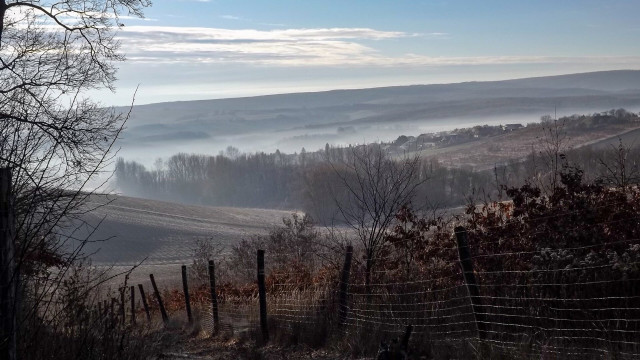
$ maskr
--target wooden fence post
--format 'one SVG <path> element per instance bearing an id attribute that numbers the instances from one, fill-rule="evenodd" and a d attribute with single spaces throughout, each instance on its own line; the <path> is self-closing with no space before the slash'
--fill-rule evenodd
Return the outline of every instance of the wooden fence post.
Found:
<path id="1" fill-rule="evenodd" d="M 122 287 L 120 290 L 120 295 L 121 299 L 120 306 L 121 324 L 124 326 L 126 322 L 125 316 L 126 318 L 125 298 L 125 293 L 126 287 Z"/>
<path id="2" fill-rule="evenodd" d="M 12 178 L 10 168 L 1 168 L 0 171 L 0 359 L 15 360 L 17 356 L 16 345 L 16 329 L 17 291 L 19 275 L 16 267 L 15 254 L 15 230 L 13 197 L 11 180 Z"/>
<path id="3" fill-rule="evenodd" d="M 156 299 L 158 302 L 162 317 L 164 324 L 168 323 L 168 317 L 162 301 L 162 299 L 156 284 L 153 274 L 149 274 L 150 278 Z"/>
<path id="4" fill-rule="evenodd" d="M 186 310 L 189 324 L 191 324 L 193 321 L 190 303 L 190 299 L 188 286 L 187 275 L 187 270 L 186 265 L 182 265 L 182 276 L 183 288 L 185 300 Z"/>
<path id="5" fill-rule="evenodd" d="M 103 301 L 103 312 L 101 315 L 101 316 L 105 329 L 108 329 L 110 323 L 109 314 L 109 309 L 108 302 L 105 298 Z"/>
<path id="6" fill-rule="evenodd" d="M 339 324 L 342 325 L 345 321 L 347 317 L 348 313 L 348 294 L 349 286 L 350 270 L 352 261 L 353 247 L 351 246 L 347 246 L 343 268 L 341 274 L 340 286 L 339 293 Z"/>
<path id="7" fill-rule="evenodd" d="M 264 258 L 264 250 L 257 250 L 257 274 L 259 297 L 260 323 L 262 334 L 262 339 L 265 344 L 269 341 L 269 336 L 267 324 L 267 315 L 266 292 L 265 281 Z"/>
<path id="8" fill-rule="evenodd" d="M 214 326 L 213 333 L 217 333 L 219 330 L 219 322 L 218 305 L 216 289 L 215 274 L 215 266 L 213 260 L 209 260 L 209 266 L 208 266 L 210 281 L 210 289 L 212 305 L 212 310 L 213 322 Z"/>
<path id="9" fill-rule="evenodd" d="M 148 322 L 151 322 L 151 317 L 149 308 L 145 294 L 142 283 L 138 285 L 142 301 L 146 314 Z"/>
<path id="10" fill-rule="evenodd" d="M 412 325 L 408 325 L 405 330 L 405 332 L 403 336 L 401 344 L 401 348 L 408 352 L 408 348 L 409 342 L 413 329 Z"/>
<path id="11" fill-rule="evenodd" d="M 457 244 L 460 262 L 462 269 L 465 282 L 467 287 L 479 339 L 482 340 L 486 337 L 484 313 L 482 308 L 481 301 L 477 284 L 473 269 L 473 266 L 467 239 L 467 233 L 464 227 L 459 226 L 455 228 L 455 232 L 457 240 Z"/>
<path id="12" fill-rule="evenodd" d="M 111 299 L 110 310 L 110 318 L 111 326 L 114 326 L 116 318 L 115 317 L 115 308 L 116 298 L 112 297 Z"/>
<path id="13" fill-rule="evenodd" d="M 130 286 L 130 294 L 131 300 L 130 298 L 131 304 L 131 324 L 134 325 L 136 324 L 136 318 L 135 299 L 135 286 Z"/>

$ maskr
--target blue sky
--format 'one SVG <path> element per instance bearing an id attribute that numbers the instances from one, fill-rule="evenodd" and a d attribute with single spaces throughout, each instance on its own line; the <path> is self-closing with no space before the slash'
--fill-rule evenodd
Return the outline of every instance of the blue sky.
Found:
<path id="1" fill-rule="evenodd" d="M 122 19 L 125 26 L 118 35 L 129 61 L 120 65 L 118 92 L 100 95 L 106 105 L 129 103 L 135 87 L 139 85 L 136 103 L 218 98 L 332 89 L 501 79 L 615 69 L 640 69 L 640 1 L 562 1 L 470 1 L 296 1 L 156 0 L 144 20 Z"/>

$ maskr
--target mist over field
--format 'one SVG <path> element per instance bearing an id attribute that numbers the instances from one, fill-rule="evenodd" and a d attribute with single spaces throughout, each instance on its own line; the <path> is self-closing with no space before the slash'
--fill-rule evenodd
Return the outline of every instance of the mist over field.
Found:
<path id="1" fill-rule="evenodd" d="M 242 98 L 164 103 L 136 106 L 118 144 L 121 148 L 119 156 L 152 166 L 157 158 L 170 156 L 180 152 L 214 155 L 231 145 L 246 153 L 279 151 L 287 153 L 319 150 L 327 144 L 337 146 L 394 140 L 401 135 L 417 135 L 485 124 L 492 125 L 539 122 L 541 115 L 563 116 L 579 113 L 598 112 L 613 108 L 640 109 L 640 71 L 612 71 L 492 82 L 476 82 L 435 85 L 423 85 L 276 95 Z"/>
<path id="2" fill-rule="evenodd" d="M 497 125 L 511 123 L 526 123 L 539 122 L 540 115 L 531 114 L 500 117 L 458 118 L 400 122 L 388 125 L 384 124 L 361 125 L 313 128 L 296 128 L 288 130 L 258 131 L 252 129 L 242 134 L 219 135 L 185 131 L 177 131 L 160 135 L 144 135 L 131 141 L 127 140 L 128 133 L 124 134 L 119 155 L 128 159 L 137 161 L 148 166 L 153 166 L 157 158 L 167 158 L 178 153 L 217 154 L 224 151 L 230 146 L 237 148 L 242 152 L 251 153 L 260 152 L 271 153 L 277 150 L 286 153 L 299 153 L 303 147 L 307 151 L 315 151 L 324 147 L 327 143 L 333 146 L 342 146 L 391 141 L 402 135 L 432 133 L 480 125 Z M 160 128 L 149 129 L 145 127 L 143 131 L 155 132 Z"/>
<path id="3" fill-rule="evenodd" d="M 640 1 L 618 0 L 457 1 L 215 0 L 0 0 L 0 360 L 283 360 L 411 360 L 488 359 L 640 360 L 640 40 Z"/>

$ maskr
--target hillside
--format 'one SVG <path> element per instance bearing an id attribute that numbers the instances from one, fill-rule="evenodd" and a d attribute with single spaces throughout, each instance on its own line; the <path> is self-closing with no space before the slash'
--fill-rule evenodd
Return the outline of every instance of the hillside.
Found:
<path id="1" fill-rule="evenodd" d="M 532 153 L 533 148 L 540 150 L 544 133 L 540 126 L 523 126 L 526 124 L 514 124 L 522 127 L 511 130 L 502 130 L 487 136 L 472 137 L 466 141 L 458 138 L 465 134 L 472 134 L 477 128 L 458 129 L 444 134 L 423 134 L 417 137 L 413 136 L 405 137 L 407 143 L 397 146 L 397 141 L 391 144 L 389 148 L 390 152 L 402 156 L 408 153 L 415 153 L 421 156 L 437 158 L 443 165 L 450 167 L 465 167 L 477 170 L 491 169 L 495 166 L 521 160 Z M 599 150 L 610 150 L 612 146 L 616 147 L 621 139 L 625 146 L 635 147 L 639 144 L 640 136 L 640 122 L 632 121 L 624 123 L 606 123 L 585 130 L 581 125 L 567 123 L 561 118 L 563 138 L 563 148 L 568 149 L 575 149 L 583 147 L 592 147 Z M 429 143 L 434 137 L 439 138 L 443 141 L 450 137 L 459 137 L 455 140 L 450 140 L 452 144 L 443 143 L 439 144 Z M 436 145 L 430 147 L 423 145 Z"/>
<path id="2" fill-rule="evenodd" d="M 194 206 L 121 196 L 109 195 L 94 195 L 88 205 L 97 208 L 89 213 L 84 218 L 87 224 L 73 234 L 77 238 L 83 238 L 97 227 L 85 249 L 85 253 L 90 255 L 93 265 L 102 266 L 115 265 L 115 269 L 124 269 L 144 260 L 144 265 L 133 277 L 147 278 L 150 272 L 160 272 L 160 280 L 164 277 L 164 270 L 171 269 L 167 276 L 171 278 L 178 278 L 180 264 L 190 264 L 195 243 L 197 239 L 213 238 L 223 244 L 230 244 L 252 235 L 264 233 L 273 226 L 281 223 L 282 217 L 289 216 L 290 212 L 274 210 Z"/>
<path id="3" fill-rule="evenodd" d="M 263 233 L 272 226 L 279 224 L 283 216 L 289 216 L 290 212 L 276 210 L 195 206 L 121 196 L 94 196 L 89 203 L 90 206 L 98 206 L 95 210 L 87 214 L 85 220 L 92 225 L 100 224 L 90 240 L 98 241 L 88 245 L 86 250 L 91 253 L 96 252 L 92 257 L 94 264 L 132 264 L 147 257 L 146 263 L 157 263 L 178 262 L 190 257 L 193 243 L 198 238 L 213 238 L 223 243 L 231 243 L 256 233 Z"/>
<path id="4" fill-rule="evenodd" d="M 244 151 L 299 151 L 303 147 L 313 151 L 329 143 L 335 145 L 376 141 L 387 141 L 403 134 L 445 130 L 476 124 L 524 123 L 537 121 L 541 115 L 557 112 L 558 116 L 615 108 L 626 108 L 632 111 L 640 109 L 640 70 L 599 72 L 501 81 L 390 87 L 289 94 L 227 99 L 163 103 L 135 106 L 121 143 L 123 156 L 152 164 L 156 156 L 169 156 L 178 151 L 214 154 L 230 145 L 237 147 Z"/>

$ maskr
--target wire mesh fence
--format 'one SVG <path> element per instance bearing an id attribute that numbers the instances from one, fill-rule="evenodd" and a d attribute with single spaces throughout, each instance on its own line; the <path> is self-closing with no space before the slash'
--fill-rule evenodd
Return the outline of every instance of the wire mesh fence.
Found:
<path id="1" fill-rule="evenodd" d="M 624 249 L 640 250 L 640 239 L 632 238 L 613 242 L 522 251 L 486 250 L 479 253 L 469 244 L 470 260 L 475 281 L 471 284 L 460 261 L 459 245 L 445 244 L 437 248 L 437 256 L 430 260 L 434 266 L 385 268 L 389 262 L 379 261 L 380 266 L 373 268 L 370 282 L 363 281 L 361 269 L 347 277 L 346 307 L 341 315 L 341 291 L 340 268 L 332 272 L 324 268 L 322 274 L 305 271 L 295 266 L 269 266 L 281 262 L 285 253 L 265 254 L 268 327 L 276 334 L 285 334 L 300 341 L 323 341 L 331 337 L 349 338 L 366 335 L 375 342 L 399 335 L 409 326 L 413 329 L 414 345 L 434 349 L 440 346 L 455 346 L 472 344 L 474 348 L 520 358 L 604 358 L 631 359 L 640 357 L 640 280 L 632 274 L 638 274 L 640 262 L 630 258 L 606 263 L 588 262 L 589 254 L 607 254 L 615 256 L 612 246 L 620 246 Z M 214 325 L 209 274 L 190 271 L 188 278 L 193 310 L 202 328 L 213 333 L 241 334 L 245 333 L 258 334 L 261 328 L 258 286 L 254 283 L 232 288 L 222 286 L 217 289 L 219 327 Z M 318 259 L 345 255 L 333 252 L 314 254 Z M 557 261 L 558 256 L 564 259 L 579 258 L 584 260 L 569 262 Z M 248 267 L 240 271 L 257 273 L 257 269 Z M 174 294 L 180 299 L 184 300 L 183 294 Z M 391 255 L 379 255 L 379 260 Z"/>

